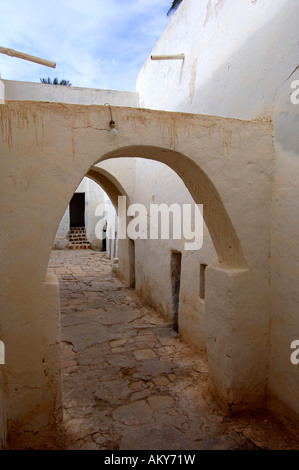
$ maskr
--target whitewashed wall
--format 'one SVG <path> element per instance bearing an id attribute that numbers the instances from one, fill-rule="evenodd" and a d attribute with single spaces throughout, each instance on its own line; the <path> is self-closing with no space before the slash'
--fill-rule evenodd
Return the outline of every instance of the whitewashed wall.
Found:
<path id="1" fill-rule="evenodd" d="M 139 94 L 141 107 L 173 111 L 177 110 L 212 115 L 228 116 L 243 119 L 262 118 L 272 115 L 273 101 L 278 90 L 298 64 L 297 55 L 297 32 L 298 4 L 297 0 L 217 0 L 184 0 L 153 50 L 152 55 L 185 53 L 185 60 L 176 60 L 152 61 L 149 57 L 140 72 L 137 81 L 137 90 Z"/>
<path id="2" fill-rule="evenodd" d="M 206 334 L 205 303 L 200 298 L 199 292 L 200 284 L 200 264 L 211 264 L 217 262 L 217 256 L 208 231 L 204 223 L 204 244 L 200 250 L 184 250 L 185 239 L 177 240 L 173 239 L 167 240 L 135 240 L 136 276 L 136 290 L 172 323 L 173 319 L 173 313 L 171 283 L 171 251 L 178 251 L 182 253 L 179 310 L 179 332 L 182 338 L 199 350 L 206 352 Z M 190 204 L 194 212 L 194 201 L 181 179 L 175 172 L 162 163 L 137 158 L 136 175 L 136 186 L 135 201 L 144 205 L 150 215 L 150 204 L 179 204 L 183 215 L 183 204 Z"/>
<path id="3" fill-rule="evenodd" d="M 102 249 L 102 241 L 97 237 L 96 232 L 96 225 L 99 219 L 96 214 L 97 207 L 101 204 L 105 204 L 106 197 L 104 192 L 98 184 L 91 180 L 86 178 L 88 184 L 88 188 L 85 195 L 85 218 L 86 236 L 88 240 L 91 244 L 92 248 L 100 250 Z"/>
<path id="4" fill-rule="evenodd" d="M 149 57 L 138 75 L 137 87 L 142 107 L 250 119 L 272 119 L 274 128 L 275 170 L 273 177 L 272 217 L 270 242 L 271 250 L 271 292 L 272 308 L 271 321 L 269 385 L 270 406 L 277 407 L 276 398 L 282 405 L 284 412 L 292 411 L 299 414 L 299 366 L 292 365 L 290 359 L 290 343 L 295 339 L 299 339 L 299 291 L 298 287 L 299 267 L 298 221 L 299 217 L 299 135 L 298 131 L 299 115 L 299 105 L 290 104 L 291 82 L 299 79 L 298 32 L 299 4 L 297 0 L 206 0 L 184 0 L 170 22 L 168 27 L 154 48 L 151 54 L 185 54 L 185 61 L 152 61 Z"/>
<path id="5" fill-rule="evenodd" d="M 2 86 L 4 86 L 6 100 L 15 100 L 59 102 L 74 104 L 101 105 L 108 103 L 112 106 L 127 106 L 138 107 L 138 97 L 137 93 L 112 90 L 93 89 L 80 87 L 70 87 L 58 85 L 26 82 L 7 80 L 2 80 Z M 0 89 L 0 99 L 1 97 L 1 87 Z"/>

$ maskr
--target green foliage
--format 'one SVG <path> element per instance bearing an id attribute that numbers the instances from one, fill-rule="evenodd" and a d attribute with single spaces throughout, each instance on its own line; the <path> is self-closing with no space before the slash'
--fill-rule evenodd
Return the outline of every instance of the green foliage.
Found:
<path id="1" fill-rule="evenodd" d="M 182 2 L 184 0 L 173 0 L 172 5 L 167 14 L 167 16 L 169 16 L 174 13 Z"/>
<path id="2" fill-rule="evenodd" d="M 57 77 L 54 78 L 52 82 L 52 80 L 49 76 L 46 80 L 46 78 L 40 78 L 40 82 L 46 84 L 62 85 L 67 86 L 71 86 L 71 83 L 67 80 L 62 79 L 64 80 L 59 81 Z"/>

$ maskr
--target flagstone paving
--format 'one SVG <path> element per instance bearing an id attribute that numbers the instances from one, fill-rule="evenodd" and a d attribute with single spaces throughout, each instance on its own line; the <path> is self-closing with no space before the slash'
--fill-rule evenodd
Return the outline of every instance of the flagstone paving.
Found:
<path id="1" fill-rule="evenodd" d="M 133 290 L 127 287 L 112 273 L 111 262 L 104 253 L 89 250 L 79 251 L 57 251 L 51 252 L 50 269 L 59 277 L 61 296 L 61 318 L 63 403 L 65 438 L 65 449 L 78 450 L 88 449 L 103 450 L 180 450 L 213 449 L 299 449 L 297 437 L 287 431 L 267 410 L 227 417 L 210 397 L 208 387 L 208 369 L 205 359 L 181 341 L 178 335 L 157 312 L 142 301 Z"/>

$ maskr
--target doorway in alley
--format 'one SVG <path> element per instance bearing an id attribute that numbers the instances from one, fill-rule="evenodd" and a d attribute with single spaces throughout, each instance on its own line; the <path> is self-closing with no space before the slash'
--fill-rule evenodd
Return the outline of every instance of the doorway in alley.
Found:
<path id="1" fill-rule="evenodd" d="M 182 256 L 181 252 L 173 251 L 171 253 L 171 283 L 172 295 L 173 323 L 173 327 L 176 332 L 178 332 L 179 327 L 178 323 L 179 301 L 180 288 L 181 268 L 181 262 Z"/>
<path id="2" fill-rule="evenodd" d="M 70 202 L 70 227 L 84 227 L 85 225 L 85 193 L 75 193 L 72 198 Z"/>

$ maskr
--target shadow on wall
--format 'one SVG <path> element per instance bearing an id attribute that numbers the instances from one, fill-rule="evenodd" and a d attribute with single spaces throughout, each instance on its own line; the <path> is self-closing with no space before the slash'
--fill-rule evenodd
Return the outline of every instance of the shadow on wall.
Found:
<path id="1" fill-rule="evenodd" d="M 295 1 L 287 3 L 277 15 L 251 36 L 247 40 L 239 49 L 228 57 L 216 69 L 212 69 L 206 81 L 200 83 L 200 68 L 204 67 L 200 53 L 193 60 L 198 62 L 194 71 L 195 62 L 191 65 L 185 60 L 180 80 L 178 70 L 168 71 L 161 66 L 161 78 L 159 75 L 157 82 L 161 88 L 165 84 L 163 91 L 152 95 L 159 96 L 160 102 L 154 102 L 149 94 L 146 99 L 146 107 L 164 110 L 196 113 L 242 119 L 262 119 L 272 115 L 274 100 L 277 92 L 298 65 L 298 58 L 293 54 L 285 53 L 297 47 L 297 37 L 285 34 L 285 25 L 291 23 L 291 29 L 297 32 L 297 24 L 298 10 Z M 175 94 L 176 103 L 173 98 L 173 89 L 163 77 L 173 72 L 177 80 L 176 87 L 184 80 L 190 83 L 193 95 L 189 96 L 187 87 L 181 87 L 181 94 Z M 141 71 L 140 82 L 145 83 L 152 78 L 151 70 L 148 66 L 143 72 Z M 141 99 L 143 93 L 142 86 L 137 86 Z M 294 141 L 283 138 L 285 146 Z M 197 76 L 196 81 L 193 77 L 197 69 Z M 291 124 L 290 129 L 294 128 L 294 120 Z"/>

